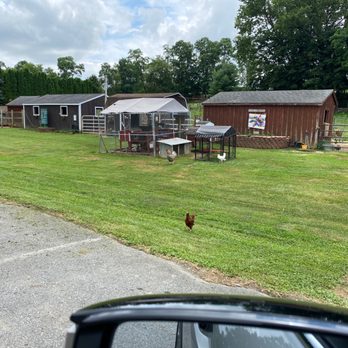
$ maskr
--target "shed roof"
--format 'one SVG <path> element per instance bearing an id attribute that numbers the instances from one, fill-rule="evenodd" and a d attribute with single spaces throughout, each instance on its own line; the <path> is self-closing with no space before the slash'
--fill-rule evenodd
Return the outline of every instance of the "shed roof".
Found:
<path id="1" fill-rule="evenodd" d="M 166 139 L 160 140 L 156 142 L 161 143 L 172 146 L 185 144 L 190 143 L 192 143 L 192 141 L 185 139 L 175 137 L 177 138 Z"/>
<path id="2" fill-rule="evenodd" d="M 104 97 L 104 94 L 97 93 L 99 94 L 48 94 L 43 96 L 39 96 L 33 97 L 27 101 L 24 102 L 23 105 L 56 105 L 54 104 L 60 105 L 64 104 L 75 105 L 81 104 L 100 97 Z"/>
<path id="3" fill-rule="evenodd" d="M 5 105 L 10 106 L 22 106 L 23 104 L 30 103 L 30 102 L 35 100 L 40 97 L 38 96 L 21 96 L 16 98 L 10 102 Z"/>
<path id="4" fill-rule="evenodd" d="M 272 105 L 276 104 L 285 105 L 321 105 L 332 95 L 334 95 L 334 90 L 330 89 L 325 90 L 289 90 L 267 91 L 246 91 L 224 92 L 220 92 L 202 103 L 205 105 L 214 104 L 218 104 L 261 105 L 271 104 Z"/>
<path id="5" fill-rule="evenodd" d="M 230 126 L 202 126 L 197 129 L 195 136 L 199 138 L 218 137 L 226 136 L 230 136 L 236 133 L 234 129 Z"/>

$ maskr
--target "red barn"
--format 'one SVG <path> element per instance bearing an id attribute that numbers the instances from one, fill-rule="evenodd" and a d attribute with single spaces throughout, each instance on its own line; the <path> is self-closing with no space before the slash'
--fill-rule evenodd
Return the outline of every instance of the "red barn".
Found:
<path id="1" fill-rule="evenodd" d="M 310 146 L 315 146 L 328 133 L 332 126 L 334 113 L 338 105 L 334 90 L 290 90 L 288 91 L 251 91 L 221 92 L 203 102 L 203 114 L 204 120 L 208 120 L 217 125 L 230 125 L 240 134 L 254 134 L 280 136 L 288 136 L 292 145 L 296 142 L 306 143 Z"/>

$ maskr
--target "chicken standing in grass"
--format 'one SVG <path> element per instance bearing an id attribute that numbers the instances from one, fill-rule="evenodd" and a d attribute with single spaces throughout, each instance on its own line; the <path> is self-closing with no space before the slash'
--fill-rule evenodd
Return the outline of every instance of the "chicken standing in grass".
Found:
<path id="1" fill-rule="evenodd" d="M 223 153 L 223 155 L 218 154 L 217 157 L 219 159 L 220 163 L 224 163 L 222 162 L 226 161 L 226 153 Z"/>
<path id="2" fill-rule="evenodd" d="M 195 223 L 195 215 L 191 215 L 187 212 L 186 214 L 185 223 L 187 227 L 188 227 L 191 231 Z"/>
<path id="3" fill-rule="evenodd" d="M 169 163 L 173 164 L 177 156 L 176 152 L 173 149 L 173 151 L 169 149 L 166 150 L 167 156 L 167 160 L 168 158 Z"/>

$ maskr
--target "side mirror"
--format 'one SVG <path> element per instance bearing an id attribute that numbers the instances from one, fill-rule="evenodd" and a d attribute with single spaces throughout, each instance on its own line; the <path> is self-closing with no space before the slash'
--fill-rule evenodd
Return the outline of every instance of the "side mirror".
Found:
<path id="1" fill-rule="evenodd" d="M 263 297 L 245 297 L 202 295 L 169 295 L 131 298 L 102 303 L 79 311 L 72 315 L 71 319 L 74 323 L 74 328 L 67 334 L 66 348 L 132 347 L 205 348 L 211 347 L 290 348 L 339 348 L 348 347 L 348 311 L 335 308 L 281 301 Z"/>

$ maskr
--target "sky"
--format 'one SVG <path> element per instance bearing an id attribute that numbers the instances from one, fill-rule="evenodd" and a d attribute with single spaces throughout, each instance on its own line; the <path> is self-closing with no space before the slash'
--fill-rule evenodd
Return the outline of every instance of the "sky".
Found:
<path id="1" fill-rule="evenodd" d="M 234 23 L 239 5 L 238 0 L 56 0 L 0 0 L 0 61 L 11 67 L 21 60 L 26 60 L 35 64 L 42 64 L 45 68 L 50 67 L 57 70 L 57 57 L 72 56 L 77 64 L 83 63 L 85 67 L 85 77 L 99 73 L 101 63 L 107 62 L 113 64 L 123 57 L 127 56 L 130 49 L 140 48 L 144 55 L 151 58 L 163 53 L 163 45 L 171 45 L 180 40 L 194 42 L 203 37 L 207 37 L 212 40 L 219 40 L 224 37 L 233 39 L 236 34 Z"/>

